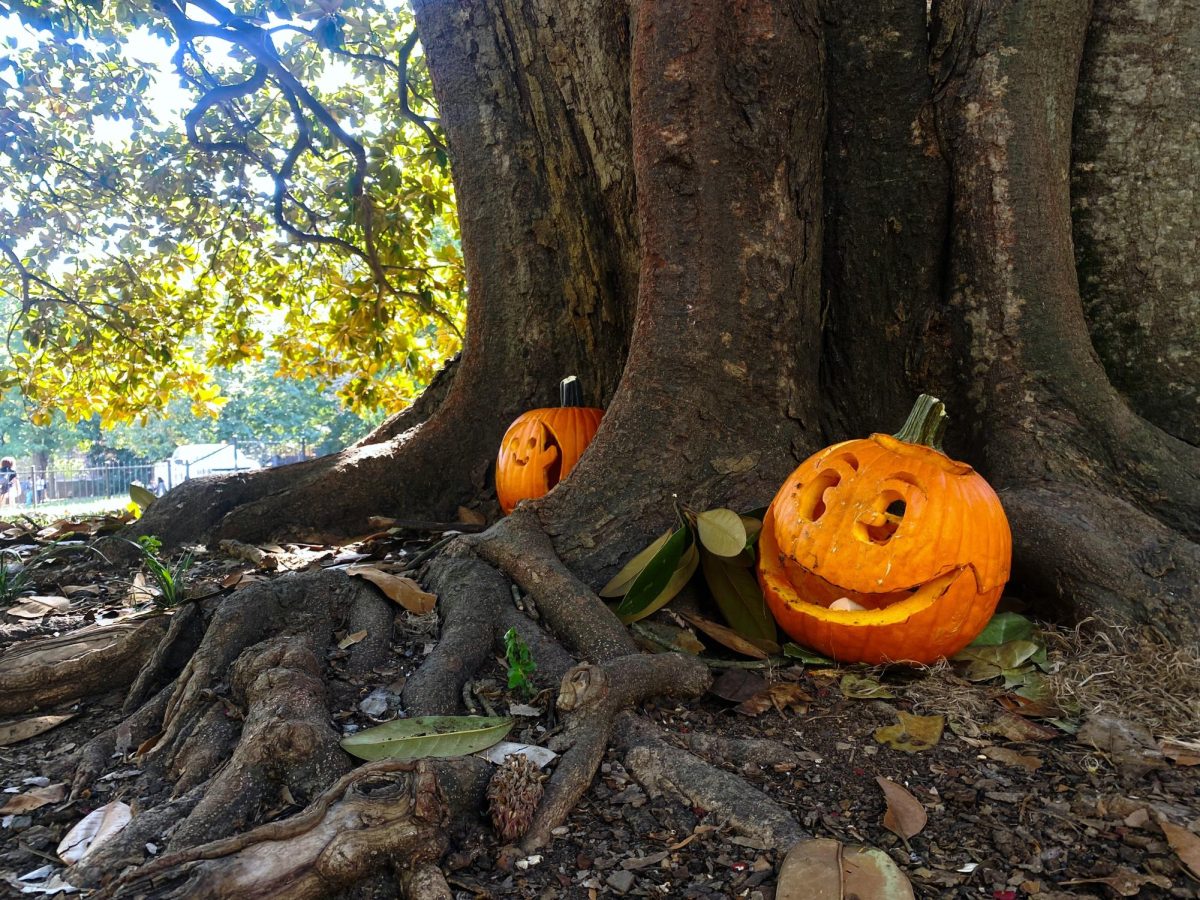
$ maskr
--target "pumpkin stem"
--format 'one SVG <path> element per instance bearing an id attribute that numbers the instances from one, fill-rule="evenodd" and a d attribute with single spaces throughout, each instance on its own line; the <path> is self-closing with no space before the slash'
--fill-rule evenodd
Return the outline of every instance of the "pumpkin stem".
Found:
<path id="1" fill-rule="evenodd" d="M 583 398 L 581 385 L 577 376 L 572 375 L 565 378 L 560 382 L 560 407 L 583 407 Z"/>
<path id="2" fill-rule="evenodd" d="M 949 419 L 944 403 L 937 398 L 926 394 L 921 394 L 917 399 L 904 425 L 894 436 L 899 440 L 909 443 L 928 446 L 940 451 L 943 436 Z"/>

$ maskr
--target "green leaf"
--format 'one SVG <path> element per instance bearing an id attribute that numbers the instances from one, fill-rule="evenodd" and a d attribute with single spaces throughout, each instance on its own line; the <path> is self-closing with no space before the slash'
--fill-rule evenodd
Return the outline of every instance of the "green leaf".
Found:
<path id="1" fill-rule="evenodd" d="M 849 699 L 895 699 L 895 694 L 888 688 L 874 678 L 852 674 L 847 674 L 841 679 L 840 688 L 842 695 Z"/>
<path id="2" fill-rule="evenodd" d="M 1030 620 L 1016 613 L 1010 612 L 1002 612 L 994 615 L 982 632 L 969 646 L 974 647 L 994 646 L 1017 640 L 1029 640 L 1035 632 L 1035 626 Z"/>
<path id="3" fill-rule="evenodd" d="M 630 585 L 616 611 L 623 621 L 633 621 L 625 617 L 637 614 L 654 600 L 666 587 L 680 564 L 685 552 L 693 544 L 689 528 L 679 528 L 670 534 L 668 538 L 651 557 Z"/>
<path id="4" fill-rule="evenodd" d="M 744 637 L 764 639 L 775 641 L 777 636 L 775 622 L 769 611 L 757 580 L 752 572 L 711 553 L 706 548 L 701 551 L 701 564 L 705 580 L 725 620 L 733 630 Z"/>
<path id="5" fill-rule="evenodd" d="M 626 594 L 636 578 L 672 535 L 672 531 L 667 531 L 647 547 L 634 556 L 599 592 L 599 596 L 607 598 L 621 597 Z"/>
<path id="6" fill-rule="evenodd" d="M 132 501 L 136 504 L 144 511 L 157 499 L 153 492 L 140 485 L 129 484 L 129 494 Z"/>
<path id="7" fill-rule="evenodd" d="M 975 682 L 989 680 L 1004 675 L 1009 681 L 1013 677 L 1012 670 L 1020 670 L 1033 661 L 1045 650 L 1035 642 L 1027 640 L 1013 640 L 1000 645 L 979 647 L 969 647 L 952 657 L 954 661 L 968 663 L 964 676 L 967 680 Z"/>
<path id="8" fill-rule="evenodd" d="M 699 557 L 698 548 L 694 543 L 687 548 L 664 588 L 644 606 L 637 610 L 621 616 L 621 620 L 627 624 L 649 616 L 670 602 L 688 582 L 698 567 Z M 634 594 L 632 588 L 626 600 Z"/>
<path id="9" fill-rule="evenodd" d="M 510 717 L 464 716 L 426 716 L 408 719 L 399 719 L 349 735 L 340 742 L 343 749 L 352 755 L 368 761 L 384 759 L 415 759 L 431 757 L 455 757 L 468 755 L 493 745 L 505 737 L 515 721 Z"/>
<path id="10" fill-rule="evenodd" d="M 746 528 L 739 515 L 733 511 L 725 508 L 719 508 L 702 512 L 696 515 L 696 525 L 700 543 L 709 551 L 719 557 L 733 557 L 742 552 L 748 542 Z"/>
<path id="11" fill-rule="evenodd" d="M 789 658 L 798 660 L 805 664 L 822 665 L 832 665 L 835 661 L 830 658 L 817 653 L 792 642 L 788 642 L 783 645 L 782 650 L 783 655 Z"/>

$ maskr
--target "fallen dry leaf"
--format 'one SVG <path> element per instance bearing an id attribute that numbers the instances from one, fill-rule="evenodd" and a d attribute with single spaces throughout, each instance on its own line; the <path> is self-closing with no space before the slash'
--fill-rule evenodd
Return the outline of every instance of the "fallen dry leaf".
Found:
<path id="1" fill-rule="evenodd" d="M 788 707 L 800 715 L 807 711 L 807 703 L 813 699 L 798 684 L 780 682 L 771 685 L 745 700 L 735 707 L 738 712 L 750 716 L 755 717 L 773 708 L 782 715 Z"/>
<path id="2" fill-rule="evenodd" d="M 715 641 L 735 652 L 756 659 L 764 660 L 774 653 L 780 653 L 779 644 L 762 639 L 751 640 L 739 634 L 726 626 L 692 613 L 680 613 L 682 618 Z"/>
<path id="3" fill-rule="evenodd" d="M 0 814 L 19 814 L 33 811 L 51 803 L 61 802 L 66 797 L 66 786 L 64 782 L 34 789 L 11 797 L 0 809 Z"/>
<path id="4" fill-rule="evenodd" d="M 70 830 L 57 847 L 56 853 L 65 864 L 72 865 L 85 857 L 94 849 L 120 831 L 131 821 L 132 811 L 130 806 L 120 801 L 112 801 L 90 813 Z"/>
<path id="5" fill-rule="evenodd" d="M 1183 864 L 1193 878 L 1200 880 L 1200 838 L 1188 829 L 1178 826 L 1166 819 L 1160 817 L 1158 821 L 1172 850 Z"/>
<path id="6" fill-rule="evenodd" d="M 945 724 L 945 716 L 921 716 L 897 710 L 898 724 L 877 728 L 874 733 L 875 740 L 893 749 L 911 753 L 930 749 L 939 743 Z"/>
<path id="7" fill-rule="evenodd" d="M 471 525 L 486 525 L 487 521 L 486 516 L 480 512 L 459 505 L 457 512 L 458 522 Z"/>
<path id="8" fill-rule="evenodd" d="M 841 679 L 840 688 L 842 695 L 849 699 L 895 699 L 895 694 L 876 679 L 868 676 L 862 676 L 854 674 L 847 674 Z"/>
<path id="9" fill-rule="evenodd" d="M 363 640 L 369 634 L 365 629 L 349 634 L 340 641 L 337 645 L 339 649 L 346 649 Z"/>
<path id="10" fill-rule="evenodd" d="M 147 581 L 144 573 L 138 572 L 134 577 L 128 595 L 130 604 L 135 606 L 142 603 L 153 603 L 158 595 L 155 591 L 147 586 Z"/>
<path id="11" fill-rule="evenodd" d="M 59 596 L 38 596 L 22 597 L 16 605 L 6 610 L 7 615 L 29 619 L 41 618 L 45 616 L 64 613 L 69 610 L 70 602 L 67 597 Z"/>
<path id="12" fill-rule="evenodd" d="M 410 578 L 389 573 L 368 565 L 354 565 L 345 569 L 348 575 L 360 577 L 370 582 L 380 589 L 384 594 L 410 612 L 420 615 L 430 612 L 436 603 L 436 595 L 424 591 L 417 582 Z"/>
<path id="13" fill-rule="evenodd" d="M 991 724 L 983 729 L 988 732 L 1001 735 L 1008 740 L 1015 742 L 1024 742 L 1047 741 L 1059 737 L 1061 733 L 1055 729 L 1032 720 L 1006 711 L 1000 711 Z"/>
<path id="14" fill-rule="evenodd" d="M 73 718 L 75 714 L 63 714 L 59 715 L 45 715 L 32 717 L 6 723 L 0 725 L 0 746 L 8 746 L 45 732 Z"/>
<path id="15" fill-rule="evenodd" d="M 1062 711 L 1053 704 L 1043 700 L 1035 700 L 1013 693 L 998 696 L 997 701 L 1003 708 L 1012 713 L 1026 717 L 1054 719 L 1063 716 Z"/>
<path id="16" fill-rule="evenodd" d="M 80 594 L 87 595 L 100 595 L 100 588 L 96 585 L 64 585 L 61 589 L 64 595 L 69 598 Z"/>
<path id="17" fill-rule="evenodd" d="M 1200 743 L 1165 739 L 1160 742 L 1160 750 L 1164 757 L 1179 766 L 1191 766 L 1200 765 Z"/>
<path id="18" fill-rule="evenodd" d="M 716 679 L 710 688 L 710 692 L 716 696 L 734 703 L 739 703 L 747 700 L 754 696 L 767 686 L 766 680 L 754 673 L 744 669 L 729 669 Z"/>
<path id="19" fill-rule="evenodd" d="M 1114 890 L 1121 897 L 1135 897 L 1140 893 L 1145 885 L 1152 884 L 1164 889 L 1170 889 L 1172 885 L 1171 881 L 1164 876 L 1143 874 L 1121 866 L 1116 872 L 1109 876 L 1101 878 L 1076 879 L 1061 882 L 1062 885 L 1105 884 Z"/>
<path id="20" fill-rule="evenodd" d="M 919 800 L 904 787 L 884 777 L 877 776 L 876 781 L 883 792 L 887 806 L 883 821 L 883 826 L 906 841 L 921 832 L 927 824 L 927 813 Z"/>
<path id="21" fill-rule="evenodd" d="M 1023 767 L 1030 772 L 1034 772 L 1041 766 L 1043 761 L 1039 757 L 1021 754 L 1017 751 L 1006 747 L 990 746 L 983 749 L 983 754 L 993 760 L 1010 765 Z"/>
<path id="22" fill-rule="evenodd" d="M 814 839 L 800 842 L 791 848 L 781 865 L 775 896 L 777 900 L 848 900 L 853 897 L 875 900 L 914 900 L 913 890 L 906 876 L 883 851 L 862 847 L 847 847 L 833 839 Z"/>

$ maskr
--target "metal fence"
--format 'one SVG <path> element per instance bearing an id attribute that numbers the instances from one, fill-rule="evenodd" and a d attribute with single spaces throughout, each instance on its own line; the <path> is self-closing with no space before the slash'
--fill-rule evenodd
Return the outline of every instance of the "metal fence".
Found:
<path id="1" fill-rule="evenodd" d="M 0 496 L 0 509 L 17 506 L 36 508 L 43 505 L 121 498 L 129 499 L 129 485 L 135 481 L 152 490 L 155 486 L 154 464 L 148 463 L 136 465 L 118 465 L 61 469 L 51 468 L 41 469 L 20 465 L 14 470 L 15 480 L 0 471 L 0 482 L 9 481 L 9 489 Z"/>

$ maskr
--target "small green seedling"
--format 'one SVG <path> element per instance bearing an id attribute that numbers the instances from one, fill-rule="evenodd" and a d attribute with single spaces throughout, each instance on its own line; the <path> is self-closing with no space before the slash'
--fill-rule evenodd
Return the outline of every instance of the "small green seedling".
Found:
<path id="1" fill-rule="evenodd" d="M 167 608 L 175 606 L 185 598 L 185 575 L 194 563 L 192 553 L 185 553 L 173 567 L 160 557 L 161 541 L 152 536 L 140 536 L 136 542 L 127 541 L 140 551 L 143 565 L 159 589 L 160 595 L 155 601 L 156 605 Z"/>
<path id="2" fill-rule="evenodd" d="M 518 690 L 527 698 L 532 696 L 536 691 L 532 682 L 532 677 L 537 668 L 528 646 L 521 638 L 515 628 L 510 628 L 504 635 L 505 654 L 508 667 L 508 688 Z"/>

